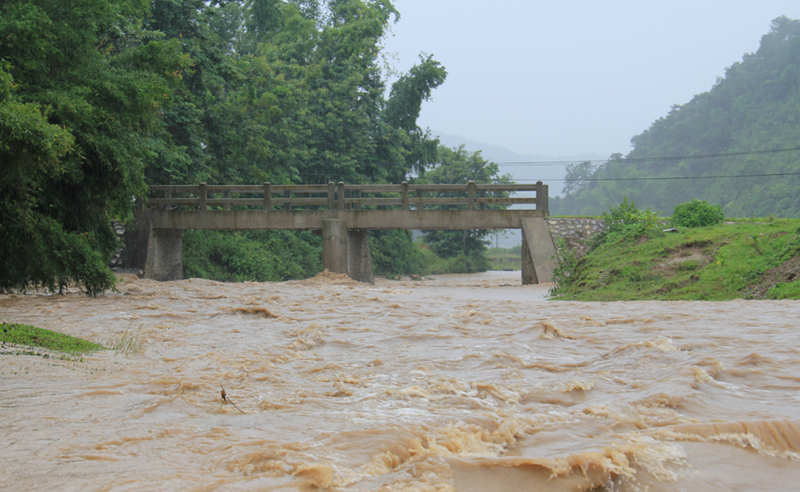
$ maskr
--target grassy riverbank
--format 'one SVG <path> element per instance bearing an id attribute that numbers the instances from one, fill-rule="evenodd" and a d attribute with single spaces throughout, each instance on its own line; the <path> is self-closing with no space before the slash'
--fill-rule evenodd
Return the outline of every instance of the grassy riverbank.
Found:
<path id="1" fill-rule="evenodd" d="M 637 237 L 628 237 L 618 241 L 603 244 L 575 263 L 563 265 L 569 277 L 554 292 L 554 299 L 590 301 L 647 300 L 727 300 L 740 298 L 749 299 L 800 299 L 800 219 L 779 219 L 760 222 L 739 222 L 695 229 L 679 228 L 677 232 L 664 232 L 659 228 Z"/>
<path id="2" fill-rule="evenodd" d="M 8 350 L 13 353 L 40 355 L 35 349 L 42 349 L 62 353 L 69 356 L 76 356 L 105 348 L 97 344 L 81 339 L 53 331 L 23 324 L 9 324 L 1 323 L 0 328 L 0 341 L 7 350 L 7 344 L 16 346 L 16 350 Z"/>

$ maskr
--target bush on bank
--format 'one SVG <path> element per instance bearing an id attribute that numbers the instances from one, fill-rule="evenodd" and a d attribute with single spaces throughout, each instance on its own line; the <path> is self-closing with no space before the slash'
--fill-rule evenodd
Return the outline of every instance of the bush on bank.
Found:
<path id="1" fill-rule="evenodd" d="M 184 278 L 196 277 L 224 281 L 253 281 L 257 282 L 286 280 L 308 278 L 322 270 L 321 257 L 321 237 L 306 231 L 285 231 L 275 230 L 253 231 L 215 231 L 196 230 L 184 232 L 183 244 Z"/>
<path id="2" fill-rule="evenodd" d="M 724 222 L 725 216 L 720 205 L 711 205 L 707 200 L 693 200 L 676 206 L 671 217 L 670 221 L 674 226 L 691 228 L 698 227 L 705 227 L 714 225 Z"/>
<path id="3" fill-rule="evenodd" d="M 185 231 L 183 242 L 184 278 L 204 278 L 221 281 L 237 282 L 242 281 L 280 281 L 309 278 L 322 271 L 322 237 L 306 231 L 196 231 Z M 369 237 L 370 253 L 375 274 L 393 277 L 408 275 L 419 275 L 453 273 L 471 273 L 489 270 L 490 262 L 485 254 L 462 255 L 445 258 L 438 257 L 429 245 L 414 241 L 410 234 L 400 230 L 370 231 Z"/>

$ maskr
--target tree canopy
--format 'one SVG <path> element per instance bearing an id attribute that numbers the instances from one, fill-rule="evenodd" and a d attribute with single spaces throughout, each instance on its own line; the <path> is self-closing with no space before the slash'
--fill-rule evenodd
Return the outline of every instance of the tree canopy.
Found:
<path id="1" fill-rule="evenodd" d="M 675 105 L 667 116 L 658 119 L 648 129 L 632 138 L 633 150 L 627 155 L 615 154 L 605 163 L 595 167 L 589 161 L 568 167 L 564 196 L 550 201 L 553 213 L 593 215 L 608 209 L 628 197 L 640 205 L 669 213 L 678 204 L 695 199 L 704 199 L 721 206 L 727 216 L 800 216 L 800 202 L 797 191 L 800 187 L 800 151 L 782 149 L 797 149 L 800 138 L 800 21 L 779 17 L 773 21 L 770 32 L 763 36 L 758 51 L 744 56 L 741 62 L 734 63 L 709 91 L 698 95 L 684 105 Z M 717 176 L 768 175 L 740 178 L 721 178 Z M 635 180 L 631 178 L 664 178 L 657 180 Z M 692 177 L 697 179 L 666 179 Z M 686 158 L 680 156 L 708 156 Z"/>
<path id="2" fill-rule="evenodd" d="M 35 287 L 61 289 L 72 280 L 93 294 L 113 286 L 113 277 L 104 263 L 117 244 L 109 225 L 111 218 L 129 215 L 132 195 L 145 190 L 144 169 L 150 158 L 152 141 L 159 138 L 159 113 L 180 83 L 180 73 L 189 62 L 179 53 L 179 45 L 143 28 L 142 15 L 148 5 L 134 0 L 68 0 L 56 1 L 5 1 L 0 8 L 0 219 L 0 289 Z"/>
<path id="3" fill-rule="evenodd" d="M 114 278 L 106 264 L 117 244 L 109 221 L 131 217 L 133 196 L 144 194 L 148 184 L 198 183 L 299 184 L 343 180 L 351 183 L 398 182 L 420 173 L 436 161 L 438 141 L 416 124 L 421 105 L 446 78 L 445 67 L 428 55 L 393 84 L 388 95 L 381 46 L 390 24 L 400 16 L 390 0 L 7 0 L 0 9 L 0 290 L 46 287 L 55 291 L 74 281 L 92 295 L 112 287 Z"/>
<path id="4" fill-rule="evenodd" d="M 480 151 L 474 152 L 468 152 L 463 145 L 452 149 L 445 146 L 439 146 L 437 163 L 433 169 L 427 172 L 419 182 L 443 184 L 463 184 L 470 181 L 480 184 L 489 184 L 512 183 L 510 175 L 500 175 L 498 165 L 483 158 Z M 451 258 L 461 255 L 471 260 L 479 270 L 485 270 L 488 266 L 488 259 L 485 254 L 489 242 L 487 237 L 492 231 L 475 229 L 459 231 L 426 231 L 424 241 L 429 244 L 434 253 L 443 258 Z M 492 192 L 493 196 L 499 197 L 504 195 L 498 192 Z M 506 208 L 506 206 L 490 205 L 490 208 Z"/>

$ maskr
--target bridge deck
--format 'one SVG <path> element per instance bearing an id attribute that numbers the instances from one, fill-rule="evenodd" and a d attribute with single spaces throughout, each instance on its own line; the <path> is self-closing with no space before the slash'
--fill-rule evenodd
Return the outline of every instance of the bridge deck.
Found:
<path id="1" fill-rule="evenodd" d="M 475 229 L 522 229 L 522 219 L 547 217 L 547 212 L 538 210 L 405 210 L 323 210 L 273 211 L 266 214 L 263 210 L 221 211 L 208 211 L 153 210 L 136 212 L 136 219 L 149 219 L 157 229 L 206 229 L 229 230 L 275 229 L 322 230 L 323 220 L 334 219 L 345 220 L 349 229 L 448 229 L 452 230 Z"/>

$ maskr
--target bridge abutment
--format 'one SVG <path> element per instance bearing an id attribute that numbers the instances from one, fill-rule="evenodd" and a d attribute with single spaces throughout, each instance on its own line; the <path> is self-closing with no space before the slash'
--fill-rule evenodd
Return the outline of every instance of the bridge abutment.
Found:
<path id="1" fill-rule="evenodd" d="M 134 227 L 126 231 L 125 238 L 125 257 L 123 261 L 125 265 L 142 270 L 144 278 L 164 281 L 179 280 L 183 279 L 182 247 L 183 229 L 161 229 L 154 227 L 152 220 L 134 220 Z"/>
<path id="2" fill-rule="evenodd" d="M 553 274 L 556 264 L 556 251 L 547 221 L 543 218 L 529 218 L 521 220 L 522 228 L 522 284 L 527 285 L 552 282 Z"/>

